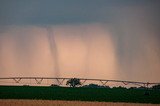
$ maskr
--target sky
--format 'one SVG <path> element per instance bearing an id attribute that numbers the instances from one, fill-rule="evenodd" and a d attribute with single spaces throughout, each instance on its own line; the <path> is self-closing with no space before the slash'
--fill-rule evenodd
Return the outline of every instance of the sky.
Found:
<path id="1" fill-rule="evenodd" d="M 160 28 L 160 0 L 13 0 L 15 1 L 7 0 L 1 0 L 0 3 L 0 77 L 19 77 L 23 76 L 56 77 L 70 77 L 91 78 L 110 79 L 153 82 L 160 82 Z"/>

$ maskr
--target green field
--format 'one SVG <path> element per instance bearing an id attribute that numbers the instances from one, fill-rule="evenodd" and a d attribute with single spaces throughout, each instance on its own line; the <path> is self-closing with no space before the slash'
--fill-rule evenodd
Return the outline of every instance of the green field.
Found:
<path id="1" fill-rule="evenodd" d="M 151 103 L 160 104 L 160 90 L 149 90 L 149 95 L 144 95 L 144 94 L 146 90 L 142 89 L 133 89 L 115 88 L 80 88 L 82 87 L 77 88 L 59 87 L 52 87 L 26 86 L 0 86 L 0 99 L 33 99 L 52 100 L 71 100 L 90 101 L 97 101 L 116 102 L 125 102 L 144 103 Z"/>

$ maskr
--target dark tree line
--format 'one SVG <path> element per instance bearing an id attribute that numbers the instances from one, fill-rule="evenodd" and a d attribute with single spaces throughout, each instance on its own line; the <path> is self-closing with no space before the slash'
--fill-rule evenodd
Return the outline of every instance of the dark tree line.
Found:
<path id="1" fill-rule="evenodd" d="M 74 88 L 79 86 L 83 87 L 96 88 L 111 88 L 108 86 L 103 86 L 95 84 L 92 84 L 81 86 L 82 85 L 80 81 L 80 79 L 76 78 L 72 78 L 70 79 L 66 82 L 66 86 L 67 85 Z M 128 89 L 147 89 L 160 90 L 160 84 L 156 85 L 155 85 L 149 88 L 143 87 L 131 87 Z M 123 89 L 121 88 L 126 89 L 127 89 L 127 88 L 119 86 L 120 87 L 114 87 L 112 88 L 116 88 Z M 53 83 L 51 86 L 55 86 Z M 56 87 L 58 86 L 57 84 Z"/>

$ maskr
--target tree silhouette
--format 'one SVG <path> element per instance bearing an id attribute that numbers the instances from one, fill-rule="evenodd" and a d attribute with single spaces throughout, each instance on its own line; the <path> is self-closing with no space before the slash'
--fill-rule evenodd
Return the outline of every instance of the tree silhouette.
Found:
<path id="1" fill-rule="evenodd" d="M 79 85 L 81 85 L 80 79 L 74 78 L 69 79 L 66 83 L 66 85 L 70 85 L 69 86 L 74 88 L 75 87 Z"/>
<path id="2" fill-rule="evenodd" d="M 152 86 L 152 90 L 153 89 L 159 90 L 158 89 L 160 90 L 160 84 Z"/>

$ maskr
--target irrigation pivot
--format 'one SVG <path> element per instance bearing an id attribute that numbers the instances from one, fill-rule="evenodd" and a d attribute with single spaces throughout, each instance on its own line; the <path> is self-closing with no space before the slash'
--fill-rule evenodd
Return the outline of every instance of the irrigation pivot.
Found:
<path id="1" fill-rule="evenodd" d="M 12 82 L 10 84 L 10 85 L 19 84 L 25 84 L 22 82 L 27 81 L 31 81 L 35 83 L 36 84 L 42 85 L 45 84 L 41 82 L 45 82 L 46 79 L 46 81 L 49 80 L 56 81 L 59 83 L 55 83 L 59 86 L 65 86 L 65 83 L 63 82 L 68 82 L 66 81 L 73 78 L 61 78 L 45 77 L 4 77 L 2 78 L 1 76 L 0 81 L 0 85 L 4 85 L 4 83 L 6 83 L 8 81 Z M 79 79 L 81 82 L 81 86 L 85 85 L 87 82 L 98 83 L 103 86 L 104 86 L 108 85 L 106 84 L 110 82 L 113 83 L 120 83 L 124 85 L 124 86 L 127 85 L 133 85 L 141 87 L 147 87 L 160 84 L 160 83 L 156 83 L 144 82 L 131 81 L 115 80 L 99 79 L 94 79 L 80 78 L 76 78 Z M 30 83 L 27 84 L 30 85 Z M 50 85 L 49 82 L 48 84 Z"/>

